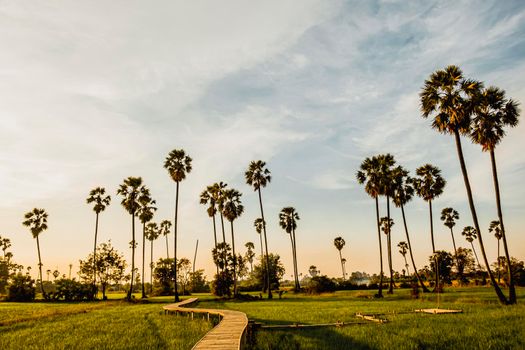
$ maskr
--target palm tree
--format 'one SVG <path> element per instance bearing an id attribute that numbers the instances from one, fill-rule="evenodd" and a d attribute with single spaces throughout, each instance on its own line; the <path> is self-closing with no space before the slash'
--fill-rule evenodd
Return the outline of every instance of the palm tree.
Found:
<path id="1" fill-rule="evenodd" d="M 346 243 L 344 239 L 343 238 L 339 236 L 334 239 L 334 245 L 339 252 L 340 259 L 342 270 L 343 278 L 343 282 L 345 279 L 345 272 L 342 255 L 341 251 L 345 245 Z"/>
<path id="2" fill-rule="evenodd" d="M 245 177 L 247 184 L 253 187 L 254 191 L 257 191 L 258 193 L 261 215 L 265 246 L 266 258 L 266 265 L 270 267 L 268 244 L 267 240 L 266 223 L 264 216 L 263 204 L 262 203 L 261 187 L 266 187 L 267 184 L 271 182 L 271 174 L 269 170 L 265 168 L 266 164 L 264 161 L 259 160 L 257 161 L 252 161 L 249 165 L 248 169 L 245 173 Z M 272 300 L 272 296 L 270 284 L 270 272 L 268 267 L 266 272 L 268 291 L 268 298 Z"/>
<path id="3" fill-rule="evenodd" d="M 44 298 L 46 298 L 46 294 L 44 290 L 43 284 L 42 267 L 40 248 L 39 243 L 39 235 L 48 228 L 47 221 L 48 215 L 44 209 L 35 208 L 31 211 L 26 213 L 24 216 L 25 219 L 22 224 L 30 229 L 32 234 L 33 238 L 35 238 L 37 243 L 39 274 L 41 291 Z"/>
<path id="4" fill-rule="evenodd" d="M 459 160 L 462 172 L 474 226 L 479 236 L 479 243 L 487 270 L 493 286 L 498 297 L 501 303 L 508 304 L 507 299 L 497 283 L 491 270 L 482 239 L 481 232 L 473 199 L 470 183 L 462 149 L 460 135 L 464 135 L 470 133 L 471 119 L 473 108 L 473 102 L 480 93 L 480 89 L 484 86 L 482 83 L 464 78 L 461 70 L 456 66 L 451 65 L 442 70 L 435 71 L 425 82 L 425 84 L 420 94 L 421 102 L 421 110 L 423 118 L 433 117 L 432 127 L 442 133 L 454 135 Z"/>
<path id="5" fill-rule="evenodd" d="M 236 258 L 234 236 L 234 229 L 233 222 L 243 214 L 244 208 L 242 204 L 240 199 L 242 195 L 240 192 L 234 189 L 226 189 L 223 194 L 223 213 L 225 218 L 230 222 L 231 228 L 232 244 L 233 264 L 234 286 L 234 296 L 238 295 L 237 294 L 237 287 Z"/>
<path id="6" fill-rule="evenodd" d="M 146 225 L 149 222 L 153 219 L 154 213 L 157 209 L 154 205 L 156 204 L 156 201 L 151 198 L 150 191 L 144 187 L 141 193 L 138 201 L 140 206 L 138 212 L 138 216 L 140 220 L 143 225 L 142 256 L 142 281 L 141 286 L 142 298 L 146 298 L 145 287 L 145 282 L 144 278 L 145 274 L 145 265 Z"/>
<path id="7" fill-rule="evenodd" d="M 478 257 L 473 244 L 473 241 L 478 238 L 478 233 L 476 229 L 471 226 L 465 226 L 462 232 L 462 235 L 465 236 L 466 240 L 470 243 L 478 265 L 478 267 L 481 271 L 481 265 L 480 265 Z"/>
<path id="8" fill-rule="evenodd" d="M 212 218 L 213 225 L 214 241 L 214 247 L 217 248 L 217 242 L 216 225 L 215 216 L 217 212 L 217 206 L 216 197 L 214 194 L 215 188 L 212 184 L 212 186 L 207 186 L 207 188 L 201 193 L 200 198 L 200 204 L 208 205 L 207 210 L 208 216 Z M 218 265 L 216 265 L 217 275 L 218 273 Z"/>
<path id="9" fill-rule="evenodd" d="M 500 257 L 500 241 L 503 237 L 503 233 L 501 225 L 499 221 L 495 220 L 491 222 L 489 226 L 489 231 L 490 233 L 494 233 L 495 238 L 496 238 L 498 243 L 497 250 L 498 274 L 498 283 L 500 283 L 500 274 L 501 270 Z"/>
<path id="10" fill-rule="evenodd" d="M 419 283 L 424 293 L 430 292 L 424 283 L 418 272 L 415 262 L 412 249 L 408 228 L 404 207 L 407 203 L 411 201 L 414 195 L 413 180 L 407 175 L 410 173 L 401 166 L 397 166 L 392 173 L 392 198 L 395 206 L 401 209 L 403 222 L 407 243 L 409 253 L 414 272 Z"/>
<path id="11" fill-rule="evenodd" d="M 248 261 L 250 264 L 250 272 L 253 272 L 253 258 L 255 257 L 255 253 L 253 251 L 255 247 L 253 242 L 248 242 L 244 245 L 247 249 L 247 251 L 245 255 L 246 261 Z"/>
<path id="12" fill-rule="evenodd" d="M 96 213 L 95 234 L 93 254 L 93 285 L 96 292 L 96 286 L 96 250 L 98 230 L 99 216 L 100 213 L 105 210 L 106 207 L 110 205 L 111 199 L 110 195 L 105 196 L 105 188 L 99 187 L 94 188 L 96 189 L 91 190 L 87 199 L 86 200 L 87 204 L 94 203 L 93 209 Z"/>
<path id="13" fill-rule="evenodd" d="M 160 229 L 160 235 L 162 235 L 165 237 L 166 243 L 166 247 L 167 259 L 169 259 L 169 255 L 168 236 L 170 232 L 172 224 L 171 221 L 167 220 L 163 220 L 160 224 L 159 231 Z"/>
<path id="14" fill-rule="evenodd" d="M 132 262 L 131 271 L 130 288 L 127 294 L 127 300 L 131 301 L 134 280 L 135 268 L 135 250 L 136 246 L 135 233 L 135 217 L 139 208 L 139 197 L 144 188 L 141 177 L 127 177 L 119 187 L 116 194 L 122 196 L 121 204 L 127 212 L 131 215 L 132 223 L 132 241 L 130 242 L 132 250 Z"/>
<path id="15" fill-rule="evenodd" d="M 381 235 L 379 209 L 379 202 L 378 198 L 381 193 L 381 176 L 377 157 L 367 158 L 360 164 L 360 170 L 356 173 L 357 180 L 359 184 L 365 184 L 365 192 L 375 200 L 376 214 L 376 223 L 377 227 L 379 248 L 380 266 L 380 280 L 378 292 L 375 296 L 380 298 L 383 297 L 382 291 L 383 283 L 383 267 L 382 252 Z"/>
<path id="16" fill-rule="evenodd" d="M 441 218 L 439 218 L 443 221 L 444 225 L 450 229 L 455 255 L 456 264 L 458 263 L 457 259 L 458 259 L 457 251 L 455 241 L 453 230 L 453 227 L 456 225 L 455 221 L 460 219 L 459 218 L 459 213 L 455 210 L 453 208 L 447 207 L 448 208 L 443 208 L 441 212 Z"/>
<path id="17" fill-rule="evenodd" d="M 426 164 L 416 169 L 416 173 L 417 177 L 413 179 L 414 188 L 418 196 L 420 197 L 429 204 L 430 229 L 432 248 L 433 253 L 437 259 L 433 230 L 433 220 L 432 201 L 443 193 L 446 182 L 442 176 L 440 169 L 430 164 Z M 439 286 L 439 270 L 437 260 L 434 267 L 436 267 L 435 274 L 435 285 Z"/>
<path id="18" fill-rule="evenodd" d="M 292 247 L 292 252 L 295 284 L 294 287 L 294 291 L 298 292 L 300 289 L 298 274 L 296 248 L 295 231 L 297 227 L 297 220 L 300 219 L 294 207 L 284 207 L 281 211 L 279 215 L 279 224 L 290 236 Z"/>
<path id="19" fill-rule="evenodd" d="M 402 241 L 398 243 L 399 252 L 403 257 L 405 261 L 405 266 L 408 276 L 409 274 L 409 266 L 407 262 L 406 255 L 408 251 L 408 246 L 407 242 L 403 241 Z"/>
<path id="20" fill-rule="evenodd" d="M 214 183 L 212 186 L 212 195 L 217 205 L 218 210 L 220 214 L 221 223 L 221 227 L 223 239 L 223 243 L 226 243 L 225 231 L 224 222 L 224 217 L 223 213 L 224 205 L 223 206 L 224 200 L 224 192 L 227 188 L 227 184 L 221 181 L 222 182 Z"/>
<path id="21" fill-rule="evenodd" d="M 387 236 L 387 253 L 389 269 L 391 278 L 390 279 L 388 295 L 393 293 L 394 280 L 393 282 L 393 268 L 392 264 L 391 243 L 391 229 L 394 224 L 394 223 L 393 219 L 386 217 L 382 217 L 380 220 L 381 225 L 381 229 L 386 236 Z"/>
<path id="22" fill-rule="evenodd" d="M 145 231 L 146 238 L 150 241 L 150 293 L 152 292 L 153 288 L 153 269 L 154 265 L 153 260 L 153 242 L 160 236 L 161 232 L 157 223 L 153 222 L 149 222 L 146 226 Z"/>
<path id="23" fill-rule="evenodd" d="M 256 231 L 259 235 L 260 239 L 261 257 L 261 262 L 264 256 L 263 250 L 262 235 L 263 223 L 262 218 L 256 218 L 254 222 L 254 226 L 256 230 Z"/>
<path id="24" fill-rule="evenodd" d="M 505 233 L 501 203 L 499 184 L 498 177 L 495 154 L 495 148 L 502 140 L 505 135 L 504 127 L 516 127 L 519 121 L 518 118 L 520 113 L 517 102 L 506 98 L 505 91 L 496 87 L 490 87 L 481 91 L 475 103 L 470 136 L 473 142 L 482 146 L 482 151 L 489 152 L 491 160 L 493 180 L 495 191 L 498 217 L 501 228 L 504 250 L 507 261 L 507 270 L 509 289 L 509 304 L 516 304 L 516 297 L 513 273 L 512 273 L 510 257 Z"/>
<path id="25" fill-rule="evenodd" d="M 186 178 L 186 174 L 191 172 L 192 168 L 191 164 L 192 158 L 186 155 L 184 150 L 177 150 L 175 149 L 170 152 L 165 161 L 164 165 L 173 181 L 175 181 L 176 185 L 175 213 L 174 218 L 174 280 L 175 302 L 179 302 L 179 297 L 177 287 L 177 228 L 178 220 L 177 222 L 178 209 L 179 183 Z"/>

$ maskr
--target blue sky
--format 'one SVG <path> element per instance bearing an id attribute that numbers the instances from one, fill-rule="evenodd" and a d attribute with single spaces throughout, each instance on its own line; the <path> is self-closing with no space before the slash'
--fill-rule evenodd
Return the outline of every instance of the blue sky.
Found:
<path id="1" fill-rule="evenodd" d="M 445 192 L 435 203 L 435 217 L 443 206 L 455 206 L 462 216 L 457 229 L 471 224 L 453 139 L 434 132 L 419 114 L 418 92 L 429 74 L 450 64 L 459 65 L 467 76 L 505 89 L 509 97 L 525 102 L 525 5 L 519 1 L 492 2 L 312 1 L 267 1 L 258 4 L 235 1 L 158 2 L 154 5 L 137 2 L 5 2 L 0 5 L 0 37 L 6 48 L 0 56 L 0 181 L 0 235 L 11 237 L 16 262 L 36 266 L 35 243 L 21 223 L 23 214 L 34 207 L 45 207 L 50 214 L 50 228 L 41 238 L 44 267 L 64 271 L 89 253 L 93 234 L 94 215 L 84 200 L 91 188 L 104 185 L 113 196 L 113 203 L 101 217 L 101 241 L 109 239 L 128 256 L 129 221 L 114 192 L 126 176 L 142 176 L 159 204 L 156 221 L 172 217 L 174 188 L 161 164 L 173 148 L 184 148 L 194 159 L 194 169 L 181 188 L 180 253 L 191 257 L 196 238 L 199 242 L 198 266 L 211 274 L 211 223 L 197 199 L 204 186 L 221 180 L 242 191 L 246 211 L 237 224 L 237 246 L 259 239 L 251 226 L 258 213 L 257 198 L 242 178 L 250 160 L 265 159 L 274 177 L 263 194 L 268 215 L 270 250 L 280 253 L 288 271 L 292 271 L 289 238 L 278 228 L 277 215 L 282 206 L 295 206 L 301 217 L 298 230 L 299 270 L 304 273 L 312 263 L 329 276 L 340 274 L 333 238 L 340 235 L 348 242 L 344 252 L 349 270 L 377 271 L 378 265 L 373 203 L 355 181 L 355 173 L 363 158 L 388 151 L 409 170 L 429 162 L 441 168 L 448 182 Z M 522 124 L 509 132 L 497 152 L 511 254 L 525 259 L 525 241 L 522 234 L 524 158 L 525 130 Z M 465 138 L 464 145 L 483 228 L 495 217 L 489 158 Z M 426 264 L 431 251 L 426 204 L 417 198 L 406 208 L 418 265 Z M 438 249 L 451 249 L 450 237 L 438 219 L 435 223 Z M 404 239 L 398 211 L 394 211 L 393 243 Z M 496 248 L 493 238 L 488 236 L 489 257 L 495 258 Z M 395 270 L 403 267 L 401 255 L 394 254 Z M 155 247 L 159 257 L 165 248 L 160 240 Z M 458 231 L 456 241 L 466 244 Z"/>

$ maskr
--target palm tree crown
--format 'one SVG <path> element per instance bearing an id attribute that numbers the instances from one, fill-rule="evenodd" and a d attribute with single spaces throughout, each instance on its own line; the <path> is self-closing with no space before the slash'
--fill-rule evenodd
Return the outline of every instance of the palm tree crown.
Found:
<path id="1" fill-rule="evenodd" d="M 296 208 L 290 207 L 284 207 L 279 214 L 279 223 L 281 227 L 282 228 L 288 233 L 292 233 L 297 227 L 297 220 L 299 220 L 300 219 L 298 214 L 295 209 Z"/>
<path id="2" fill-rule="evenodd" d="M 500 222 L 497 220 L 492 220 L 489 226 L 489 231 L 490 233 L 494 233 L 495 238 L 498 240 L 500 240 L 501 239 L 503 235 L 503 231 L 502 231 Z"/>
<path id="3" fill-rule="evenodd" d="M 216 185 L 210 185 L 212 186 L 207 186 L 207 187 L 200 195 L 200 204 L 204 205 L 208 205 L 207 212 L 209 216 L 209 217 L 213 217 L 217 212 L 217 202 L 218 198 L 215 194 L 217 187 Z"/>
<path id="4" fill-rule="evenodd" d="M 430 164 L 426 164 L 416 169 L 416 173 L 418 177 L 413 180 L 413 182 L 416 192 L 420 197 L 426 201 L 430 201 L 436 198 L 442 194 L 446 183 L 444 179 L 441 175 L 441 171 L 436 167 Z"/>
<path id="5" fill-rule="evenodd" d="M 140 194 L 144 189 L 141 177 L 129 177 L 123 180 L 125 181 L 119 187 L 116 193 L 122 196 L 121 204 L 129 214 L 135 215 L 139 207 L 139 201 L 138 201 Z"/>
<path id="6" fill-rule="evenodd" d="M 100 187 L 96 187 L 96 188 L 91 190 L 87 199 L 86 200 L 87 204 L 95 203 L 94 204 L 93 210 L 98 214 L 103 211 L 104 211 L 107 206 L 109 206 L 111 199 L 110 195 L 104 196 L 106 192 L 104 188 Z"/>
<path id="7" fill-rule="evenodd" d="M 345 240 L 341 237 L 336 237 L 334 240 L 334 246 L 335 246 L 337 250 L 341 251 L 345 245 L 346 244 Z"/>
<path id="8" fill-rule="evenodd" d="M 398 243 L 399 253 L 404 256 L 405 256 L 408 250 L 408 246 L 407 242 L 403 241 L 402 241 Z"/>
<path id="9" fill-rule="evenodd" d="M 186 155 L 184 150 L 172 150 L 168 155 L 166 159 L 164 164 L 164 168 L 167 169 L 169 174 L 173 181 L 178 182 L 182 181 L 186 178 L 186 174 L 191 172 L 192 168 L 191 161 L 192 163 L 192 158 Z"/>
<path id="10" fill-rule="evenodd" d="M 256 218 L 254 222 L 254 226 L 258 234 L 261 234 L 263 229 L 263 219 L 261 218 Z"/>
<path id="11" fill-rule="evenodd" d="M 381 230 L 387 235 L 389 235 L 391 233 L 391 229 L 394 224 L 394 223 L 393 219 L 389 219 L 386 217 L 382 217 L 380 220 L 381 226 Z"/>
<path id="12" fill-rule="evenodd" d="M 39 234 L 48 228 L 47 221 L 48 215 L 44 209 L 33 208 L 33 210 L 25 214 L 23 218 L 27 219 L 23 221 L 23 225 L 29 227 L 32 234 L 33 238 L 38 238 Z"/>
<path id="13" fill-rule="evenodd" d="M 223 200 L 224 198 L 223 207 L 223 213 L 227 220 L 232 221 L 236 220 L 237 218 L 241 216 L 244 210 L 244 206 L 241 203 L 240 199 L 242 195 L 238 190 L 234 189 L 226 189 L 223 194 Z"/>
<path id="14" fill-rule="evenodd" d="M 455 210 L 453 208 L 447 207 L 448 208 L 443 208 L 441 212 L 441 217 L 440 219 L 445 223 L 443 224 L 449 228 L 450 228 L 454 227 L 456 223 L 454 222 L 459 219 L 459 213 Z"/>
<path id="15" fill-rule="evenodd" d="M 265 168 L 266 164 L 264 161 L 259 160 L 257 161 L 252 161 L 249 165 L 248 169 L 245 173 L 245 178 L 248 185 L 253 186 L 255 192 L 262 187 L 266 187 L 267 184 L 271 182 L 271 174 L 269 170 Z"/>
<path id="16" fill-rule="evenodd" d="M 150 240 L 148 241 L 153 241 L 157 239 L 160 235 L 161 233 L 158 224 L 154 222 L 150 222 L 146 225 L 145 229 L 145 233 L 146 239 Z"/>
<path id="17" fill-rule="evenodd" d="M 462 233 L 463 237 L 464 235 L 466 239 L 469 243 L 472 243 L 476 238 L 477 240 L 477 231 L 474 227 L 470 226 L 466 226 L 463 230 Z"/>
<path id="18" fill-rule="evenodd" d="M 391 194 L 393 202 L 396 207 L 400 207 L 405 205 L 413 198 L 414 192 L 413 184 L 413 179 L 408 176 L 409 172 L 402 167 L 403 166 L 398 166 L 392 170 L 391 179 Z"/>

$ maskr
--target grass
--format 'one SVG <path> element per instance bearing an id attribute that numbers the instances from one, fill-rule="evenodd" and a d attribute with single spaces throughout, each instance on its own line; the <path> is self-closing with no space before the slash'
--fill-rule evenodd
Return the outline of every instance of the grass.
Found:
<path id="1" fill-rule="evenodd" d="M 409 290 L 397 290 L 393 296 L 386 296 L 383 300 L 371 299 L 373 292 L 364 291 L 341 292 L 316 297 L 288 294 L 281 300 L 277 299 L 248 302 L 222 301 L 206 301 L 199 303 L 199 307 L 214 308 L 228 308 L 246 312 L 250 319 L 266 324 L 290 324 L 297 323 L 308 324 L 333 323 L 339 321 L 356 322 L 355 312 L 384 314 L 390 322 L 383 324 L 352 325 L 339 328 L 334 327 L 326 328 L 286 330 L 258 330 L 256 338 L 255 349 L 446 349 L 518 349 L 525 348 L 525 306 L 521 304 L 514 306 L 502 306 L 498 303 L 491 288 L 450 288 L 444 295 L 440 295 L 440 308 L 463 309 L 463 314 L 437 315 L 414 313 L 415 309 L 437 307 L 436 295 L 424 295 L 418 300 L 410 299 Z M 525 297 L 525 289 L 518 289 L 519 296 Z"/>
<path id="2" fill-rule="evenodd" d="M 147 304 L 131 304 L 120 301 L 81 303 L 0 303 L 0 330 L 0 349 L 160 349 L 189 349 L 213 326 L 208 321 L 197 319 L 191 321 L 183 317 L 165 316 L 162 310 L 163 303 L 171 302 L 171 298 L 151 298 Z"/>

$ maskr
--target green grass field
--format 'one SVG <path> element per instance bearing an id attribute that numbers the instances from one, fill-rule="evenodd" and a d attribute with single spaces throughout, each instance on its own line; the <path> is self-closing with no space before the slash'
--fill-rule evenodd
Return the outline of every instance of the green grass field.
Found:
<path id="1" fill-rule="evenodd" d="M 382 314 L 390 321 L 385 324 L 367 323 L 339 327 L 281 330 L 258 330 L 254 349 L 477 349 L 525 349 L 525 304 L 508 307 L 499 305 L 491 288 L 476 288 L 449 288 L 440 298 L 440 308 L 462 309 L 464 313 L 449 315 L 435 315 L 414 313 L 414 309 L 437 307 L 436 295 L 423 295 L 417 300 L 410 299 L 409 290 L 397 290 L 393 296 L 386 296 L 381 300 L 370 298 L 374 291 L 361 291 L 341 292 L 319 296 L 296 295 L 292 293 L 285 294 L 281 300 L 231 301 L 217 300 L 209 295 L 201 294 L 195 295 L 201 300 L 197 307 L 234 309 L 246 312 L 250 320 L 270 325 L 299 323 L 310 324 L 361 321 L 354 316 L 357 312 Z M 191 320 L 186 317 L 165 316 L 161 306 L 172 302 L 172 297 L 149 298 L 149 303 L 131 304 L 118 300 L 123 295 L 110 295 L 112 300 L 105 302 L 77 303 L 0 303 L 0 349 L 188 349 L 211 328 L 212 324 L 200 319 Z M 520 301 L 525 297 L 525 288 L 518 290 Z"/>

